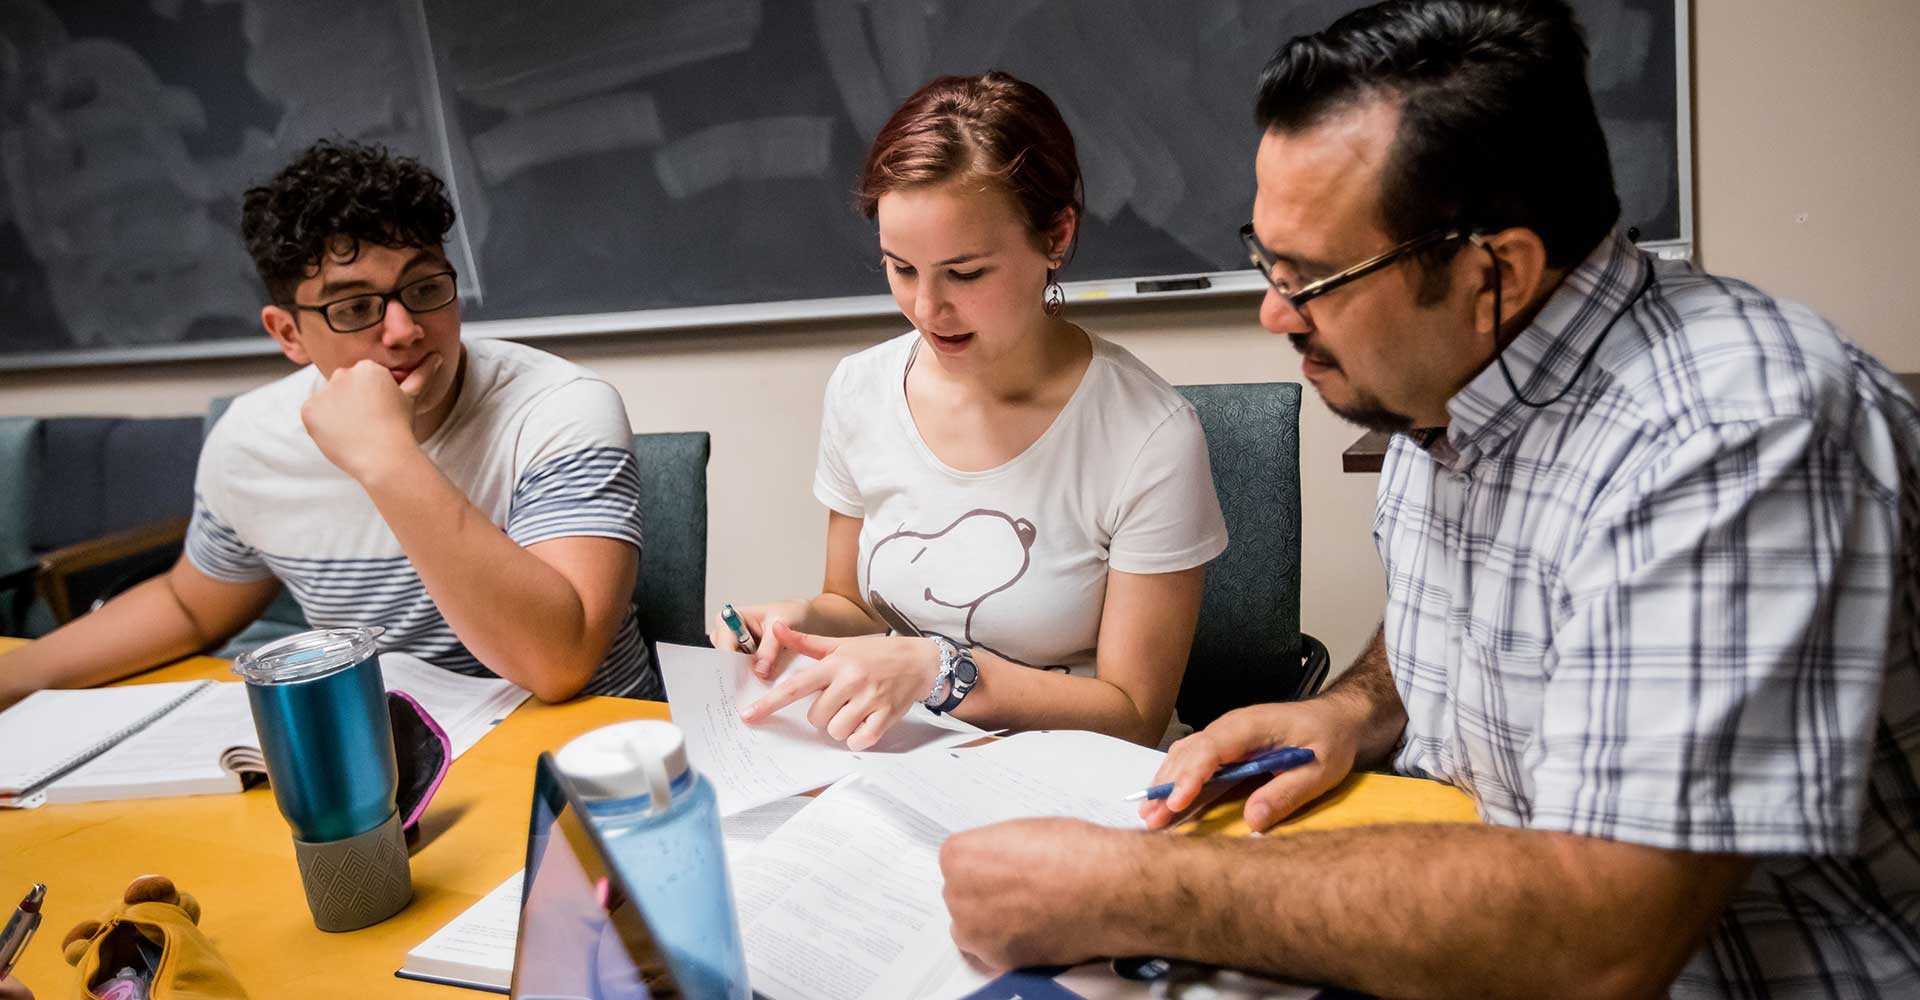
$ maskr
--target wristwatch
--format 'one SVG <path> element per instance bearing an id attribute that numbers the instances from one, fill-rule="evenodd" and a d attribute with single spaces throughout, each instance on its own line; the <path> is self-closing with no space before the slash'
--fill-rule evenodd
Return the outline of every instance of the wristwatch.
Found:
<path id="1" fill-rule="evenodd" d="M 978 670 L 969 647 L 959 647 L 944 637 L 936 635 L 931 637 L 940 655 L 940 667 L 933 686 L 923 704 L 936 714 L 946 714 L 952 712 L 978 683 Z"/>

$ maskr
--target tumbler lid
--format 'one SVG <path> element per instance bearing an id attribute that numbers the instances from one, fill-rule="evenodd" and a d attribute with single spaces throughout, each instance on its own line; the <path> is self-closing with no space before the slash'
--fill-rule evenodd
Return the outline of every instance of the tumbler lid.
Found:
<path id="1" fill-rule="evenodd" d="M 237 657 L 232 671 L 254 684 L 275 685 L 310 680 L 365 661 L 377 652 L 377 638 L 385 631 L 381 626 L 318 629 L 300 633 L 273 642 Z"/>
<path id="2" fill-rule="evenodd" d="M 682 730 L 670 722 L 649 720 L 608 725 L 582 735 L 567 743 L 554 758 L 558 769 L 571 780 L 580 794 L 591 801 L 648 798 L 651 809 L 657 812 L 671 804 L 673 787 L 683 785 L 690 773 Z"/>

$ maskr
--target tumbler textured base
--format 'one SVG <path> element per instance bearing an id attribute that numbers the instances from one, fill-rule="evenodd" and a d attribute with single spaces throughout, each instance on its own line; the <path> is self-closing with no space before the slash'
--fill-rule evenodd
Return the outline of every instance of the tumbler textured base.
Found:
<path id="1" fill-rule="evenodd" d="M 318 930 L 332 932 L 350 931 L 378 923 L 403 909 L 412 898 L 409 862 L 400 817 L 397 809 L 383 824 L 355 837 L 317 844 L 294 839 L 295 853 L 309 907 Z"/>

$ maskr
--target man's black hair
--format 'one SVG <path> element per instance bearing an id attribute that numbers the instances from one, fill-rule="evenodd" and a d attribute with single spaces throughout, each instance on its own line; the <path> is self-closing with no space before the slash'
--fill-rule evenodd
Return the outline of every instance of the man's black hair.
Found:
<path id="1" fill-rule="evenodd" d="M 1607 149 L 1587 81 L 1588 50 L 1580 27 L 1565 0 L 1391 0 L 1344 15 L 1324 31 L 1284 43 L 1262 72 L 1255 118 L 1263 128 L 1288 133 L 1306 130 L 1342 112 L 1378 99 L 1398 100 L 1402 116 L 1381 181 L 1381 224 L 1391 239 L 1403 240 L 1456 225 L 1483 232 L 1523 226 L 1542 237 L 1549 266 L 1568 269 L 1581 261 L 1609 232 L 1621 213 Z M 1457 245 L 1427 256 L 1429 264 L 1445 259 Z"/>
<path id="2" fill-rule="evenodd" d="M 309 146 L 265 185 L 249 189 L 243 197 L 241 231 L 249 252 L 274 303 L 292 305 L 296 285 L 317 273 L 323 258 L 350 262 L 364 244 L 401 248 L 439 247 L 454 224 L 455 214 L 441 179 L 413 158 L 392 155 L 384 147 L 324 140 Z"/>

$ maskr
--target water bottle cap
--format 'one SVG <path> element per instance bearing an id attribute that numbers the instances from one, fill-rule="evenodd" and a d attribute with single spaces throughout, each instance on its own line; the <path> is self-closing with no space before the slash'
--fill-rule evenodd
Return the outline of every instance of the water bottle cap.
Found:
<path id="1" fill-rule="evenodd" d="M 385 631 L 380 626 L 318 629 L 300 633 L 273 642 L 237 657 L 232 670 L 250 683 L 270 685 L 284 684 L 313 679 L 362 662 L 377 654 L 377 639 Z"/>
<path id="2" fill-rule="evenodd" d="M 591 800 L 649 798 L 652 810 L 664 809 L 671 801 L 670 786 L 689 772 L 683 732 L 670 722 L 649 720 L 614 724 L 585 733 L 563 746 L 555 758 L 558 769 L 573 781 L 580 794 Z"/>

